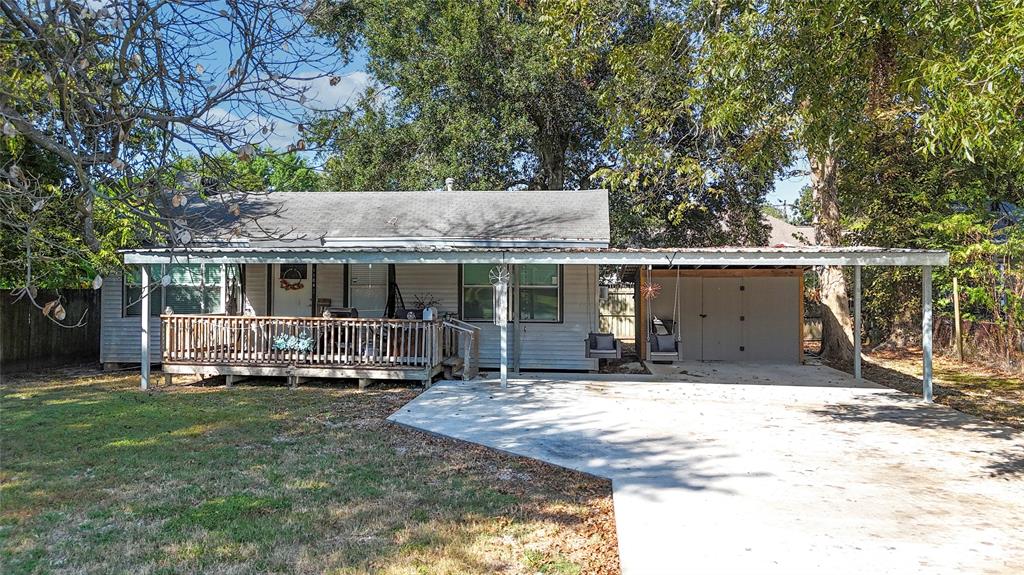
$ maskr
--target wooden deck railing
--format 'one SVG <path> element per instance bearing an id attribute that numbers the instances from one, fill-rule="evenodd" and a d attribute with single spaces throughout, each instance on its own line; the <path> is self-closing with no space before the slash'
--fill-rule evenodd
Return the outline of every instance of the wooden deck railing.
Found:
<path id="1" fill-rule="evenodd" d="M 318 318 L 182 315 L 161 315 L 162 360 L 166 363 L 210 365 L 361 367 L 420 368 L 440 365 L 449 354 L 459 354 L 457 339 L 441 321 L 363 318 Z"/>

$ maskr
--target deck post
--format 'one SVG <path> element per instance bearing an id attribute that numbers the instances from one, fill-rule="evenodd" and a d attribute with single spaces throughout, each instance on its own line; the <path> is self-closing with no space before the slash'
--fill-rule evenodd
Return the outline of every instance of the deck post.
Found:
<path id="1" fill-rule="evenodd" d="M 150 311 L 149 286 L 150 280 L 147 265 L 140 266 L 141 274 L 141 285 L 142 285 L 140 306 L 141 328 L 141 377 L 140 386 L 143 391 L 147 390 L 149 386 L 150 376 L 150 354 L 149 350 L 150 342 L 149 331 Z"/>
<path id="2" fill-rule="evenodd" d="M 932 376 L 932 274 L 932 266 L 922 266 L 922 336 L 923 370 L 922 382 L 923 390 L 923 400 L 929 403 L 933 401 Z"/>
<path id="3" fill-rule="evenodd" d="M 372 380 L 369 378 L 359 378 L 358 383 L 358 390 L 364 390 L 371 385 Z"/>
<path id="4" fill-rule="evenodd" d="M 862 378 L 862 328 L 861 305 L 862 284 L 861 283 L 861 265 L 854 265 L 854 330 L 853 337 L 854 348 L 853 367 L 855 379 L 859 382 Z"/>

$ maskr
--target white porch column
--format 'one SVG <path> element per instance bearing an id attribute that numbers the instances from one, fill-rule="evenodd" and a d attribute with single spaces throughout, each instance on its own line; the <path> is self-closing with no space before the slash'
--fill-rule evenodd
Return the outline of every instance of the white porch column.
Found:
<path id="1" fill-rule="evenodd" d="M 860 381 L 862 377 L 862 332 L 861 299 L 862 290 L 861 283 L 861 265 L 854 265 L 854 326 L 853 341 L 854 347 L 853 368 L 855 379 Z"/>
<path id="2" fill-rule="evenodd" d="M 923 362 L 923 375 L 922 379 L 923 389 L 923 398 L 925 402 L 933 402 L 932 377 L 932 271 L 931 266 L 922 266 L 922 340 Z"/>
<path id="3" fill-rule="evenodd" d="M 150 342 L 149 332 L 150 310 L 150 300 L 149 296 L 150 288 L 150 280 L 147 265 L 141 265 L 141 286 L 142 284 L 140 307 L 141 329 L 141 390 L 148 390 L 150 375 L 150 354 L 149 350 Z"/>

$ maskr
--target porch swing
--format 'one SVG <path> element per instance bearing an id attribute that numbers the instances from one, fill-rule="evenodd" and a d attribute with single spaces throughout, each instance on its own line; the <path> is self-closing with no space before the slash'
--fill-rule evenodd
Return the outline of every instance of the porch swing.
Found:
<path id="1" fill-rule="evenodd" d="M 679 357 L 679 348 L 680 336 L 678 316 L 679 312 L 679 301 L 680 273 L 677 267 L 675 281 L 675 290 L 673 296 L 673 309 L 670 324 L 666 326 L 664 321 L 655 316 L 649 304 L 647 308 L 650 315 L 648 345 L 648 357 L 653 362 L 668 362 L 677 361 Z M 651 272 L 649 267 L 647 273 L 647 285 L 651 285 Z M 657 294 L 656 290 L 649 299 L 653 300 Z M 658 331 L 659 326 L 663 328 L 665 333 Z"/>

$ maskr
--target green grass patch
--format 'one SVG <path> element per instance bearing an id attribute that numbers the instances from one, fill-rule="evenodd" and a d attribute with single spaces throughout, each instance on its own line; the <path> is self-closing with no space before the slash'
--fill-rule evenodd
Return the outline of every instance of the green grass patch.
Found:
<path id="1" fill-rule="evenodd" d="M 579 573 L 555 551 L 534 558 L 524 550 L 540 541 L 554 548 L 574 529 L 571 520 L 554 522 L 543 510 L 551 507 L 579 509 L 579 522 L 590 512 L 589 501 L 607 497 L 607 485 L 560 470 L 407 430 L 388 423 L 383 419 L 417 394 L 415 390 L 399 388 L 358 392 L 350 388 L 310 387 L 292 390 L 282 386 L 176 387 L 144 393 L 137 390 L 137 376 L 26 379 L 0 387 L 3 463 L 0 469 L 0 571 L 6 575 L 56 572 L 251 573 L 327 572 L 334 573 L 471 573 L 508 572 Z M 496 469 L 521 466 L 535 477 L 519 482 L 497 480 Z"/>

